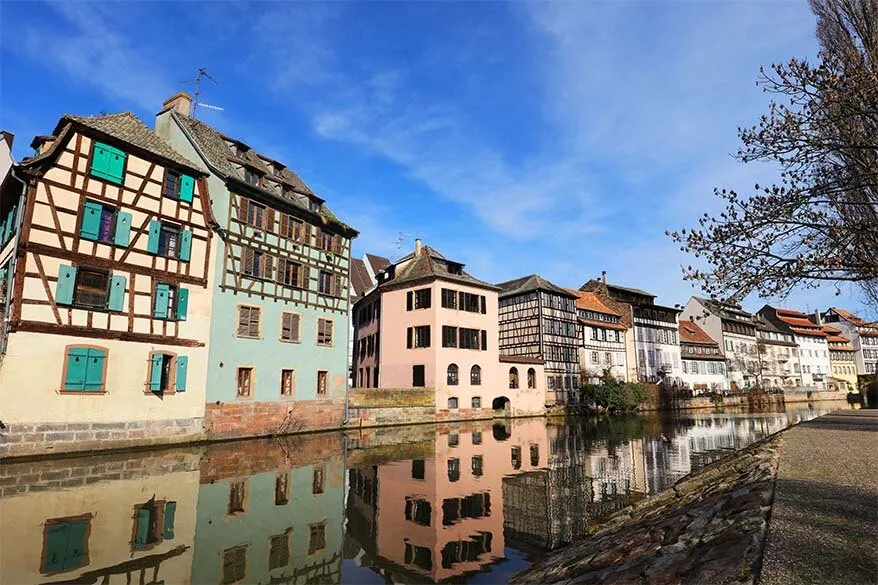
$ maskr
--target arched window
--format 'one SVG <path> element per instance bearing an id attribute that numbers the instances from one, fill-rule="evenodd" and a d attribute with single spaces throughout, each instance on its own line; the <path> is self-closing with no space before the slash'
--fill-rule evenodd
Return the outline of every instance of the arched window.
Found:
<path id="1" fill-rule="evenodd" d="M 527 386 L 530 390 L 536 388 L 536 373 L 534 368 L 529 368 L 527 372 Z"/>
<path id="2" fill-rule="evenodd" d="M 471 385 L 481 385 L 481 369 L 479 365 L 473 365 L 471 369 L 470 375 L 471 381 Z"/>
<path id="3" fill-rule="evenodd" d="M 511 367 L 509 371 L 509 389 L 517 389 L 519 386 L 519 380 L 518 371 L 516 367 Z"/>
<path id="4" fill-rule="evenodd" d="M 458 370 L 458 366 L 455 364 L 449 364 L 447 371 L 447 385 L 458 385 L 459 381 Z"/>

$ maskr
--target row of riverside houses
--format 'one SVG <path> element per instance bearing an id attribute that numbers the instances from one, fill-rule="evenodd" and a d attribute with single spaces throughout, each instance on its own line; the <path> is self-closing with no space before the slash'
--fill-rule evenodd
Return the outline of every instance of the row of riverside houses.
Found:
<path id="1" fill-rule="evenodd" d="M 766 305 L 755 315 L 738 306 L 693 296 L 683 309 L 655 304 L 655 295 L 642 290 L 607 283 L 605 271 L 600 279 L 587 280 L 578 290 L 562 288 L 535 274 L 495 285 L 480 281 L 463 270 L 465 264 L 450 260 L 417 239 L 414 251 L 395 262 L 368 254 L 358 264 L 362 275 L 352 286 L 353 307 L 351 381 L 356 388 L 430 388 L 435 392 L 436 406 L 452 417 L 490 416 L 498 410 L 514 415 L 537 414 L 547 406 L 577 402 L 581 382 L 596 383 L 609 374 L 620 380 L 654 383 L 699 392 L 744 392 L 756 386 L 769 390 L 851 391 L 857 388 L 861 377 L 875 375 L 878 358 L 878 328 L 837 307 L 812 315 Z"/>
<path id="2" fill-rule="evenodd" d="M 0 219 L 3 223 L 0 265 L 3 323 L 0 329 L 0 454 L 36 454 L 268 434 L 337 427 L 344 423 L 347 386 L 350 245 L 357 232 L 337 218 L 291 169 L 188 115 L 192 99 L 181 92 L 165 102 L 152 130 L 131 113 L 87 117 L 63 115 L 51 134 L 33 139 L 34 154 L 14 166 L 10 155 L 12 136 L 3 132 Z"/>

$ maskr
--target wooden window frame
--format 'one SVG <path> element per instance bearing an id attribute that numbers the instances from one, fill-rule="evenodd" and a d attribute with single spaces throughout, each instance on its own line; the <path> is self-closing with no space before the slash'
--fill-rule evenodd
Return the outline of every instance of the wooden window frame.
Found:
<path id="1" fill-rule="evenodd" d="M 155 350 L 148 353 L 146 378 L 144 384 L 144 395 L 152 395 L 158 393 L 165 395 L 171 395 L 176 394 L 176 379 L 177 359 L 178 355 L 176 353 L 164 350 Z M 171 362 L 168 380 L 169 388 L 155 391 L 150 389 L 150 382 L 152 358 L 156 355 L 167 355 L 171 356 Z"/>
<path id="2" fill-rule="evenodd" d="M 291 490 L 290 486 L 291 476 L 287 470 L 276 474 L 275 483 L 275 505 L 278 506 L 290 504 L 290 494 Z M 285 480 L 283 493 L 278 492 L 279 484 L 282 479 Z"/>
<path id="3" fill-rule="evenodd" d="M 238 303 L 236 306 L 236 338 L 245 339 L 262 339 L 263 327 L 262 310 L 261 306 L 243 303 Z M 257 336 L 241 335 L 239 334 L 240 320 L 240 311 L 242 308 L 255 309 L 259 311 L 258 327 L 258 332 Z"/>
<path id="4" fill-rule="evenodd" d="M 131 552 L 142 552 L 150 550 L 162 544 L 164 540 L 161 528 L 164 522 L 165 508 L 168 502 L 165 500 L 155 500 L 153 503 L 157 509 L 156 532 L 157 540 L 147 545 L 143 548 L 135 548 L 135 544 L 137 527 L 137 521 L 138 511 L 146 507 L 145 504 L 136 504 L 134 507 L 132 527 L 130 543 L 131 548 Z"/>
<path id="5" fill-rule="evenodd" d="M 323 317 L 317 318 L 316 339 L 316 345 L 320 347 L 334 347 L 334 319 L 330 319 Z M 328 343 L 321 343 L 321 322 L 325 323 L 329 323 Z M 324 332 L 324 338 L 326 335 L 324 330 Z"/>
<path id="6" fill-rule="evenodd" d="M 270 572 L 289 567 L 293 561 L 292 542 L 292 528 L 288 528 L 283 532 L 269 536 L 268 541 L 268 557 L 267 566 Z M 287 560 L 286 564 L 273 567 L 271 565 L 271 560 L 272 544 L 275 539 L 286 538 Z"/>
<path id="7" fill-rule="evenodd" d="M 313 556 L 321 553 L 326 550 L 327 546 L 326 532 L 327 520 L 322 520 L 321 522 L 309 523 L 309 540 L 307 557 Z M 316 548 L 312 550 L 311 545 L 313 537 L 313 530 L 316 528 L 321 528 L 323 545 L 321 548 Z"/>
<path id="8" fill-rule="evenodd" d="M 182 235 L 184 230 L 182 226 L 169 222 L 163 220 L 159 220 L 160 225 L 159 232 L 159 238 L 157 244 L 157 250 L 155 256 L 165 258 L 179 260 L 182 241 Z M 176 235 L 176 243 L 173 255 L 162 251 L 162 233 L 167 231 L 168 232 L 174 232 Z"/>
<path id="9" fill-rule="evenodd" d="M 122 170 L 122 174 L 120 178 L 120 182 L 116 182 L 112 180 L 92 174 L 92 169 L 94 162 L 94 153 L 97 141 L 114 148 L 118 148 L 107 142 L 102 141 L 90 138 L 91 143 L 90 146 L 88 162 L 86 173 L 88 178 L 100 181 L 123 189 L 125 182 L 125 178 L 128 171 L 128 165 L 131 153 L 125 151 L 120 148 L 119 150 L 125 155 Z"/>
<path id="10" fill-rule="evenodd" d="M 288 343 L 301 344 L 302 314 L 296 311 L 289 311 L 283 310 L 281 313 L 279 333 L 279 341 L 283 343 Z M 297 324 L 298 325 L 296 333 L 295 339 L 283 339 L 283 320 L 285 314 L 295 315 L 298 317 Z"/>
<path id="11" fill-rule="evenodd" d="M 40 575 L 45 577 L 77 570 L 90 565 L 90 553 L 89 542 L 92 529 L 91 521 L 94 515 L 90 513 L 86 513 L 78 516 L 71 516 L 60 518 L 47 519 L 43 524 L 43 530 L 42 547 L 40 559 Z M 84 563 L 78 567 L 46 572 L 42 571 L 46 564 L 46 558 L 48 551 L 48 539 L 49 529 L 50 525 L 81 521 L 86 521 L 86 527 L 85 544 L 83 554 Z"/>
<path id="12" fill-rule="evenodd" d="M 255 376 L 256 368 L 252 365 L 237 365 L 235 370 L 236 374 L 235 383 L 236 381 L 236 400 L 247 400 L 253 398 L 255 387 Z M 245 395 L 240 393 L 240 372 L 245 369 L 250 369 L 249 393 Z"/>
<path id="13" fill-rule="evenodd" d="M 87 344 L 69 344 L 64 347 L 63 356 L 63 363 L 61 381 L 58 392 L 64 395 L 104 395 L 108 393 L 107 388 L 107 372 L 110 352 L 108 348 L 102 346 Z M 68 370 L 68 353 L 70 349 L 94 349 L 104 351 L 104 360 L 101 381 L 102 390 L 91 391 L 83 390 L 66 390 L 65 386 Z"/>
<path id="14" fill-rule="evenodd" d="M 69 306 L 73 308 L 91 311 L 98 311 L 105 312 L 110 310 L 107 307 L 110 297 L 110 287 L 113 275 L 112 271 L 95 268 L 87 266 L 77 265 L 73 288 L 71 304 Z M 96 306 L 77 303 L 77 291 L 81 277 L 84 272 L 99 273 L 106 275 L 107 282 L 104 301 L 102 306 Z"/>
<path id="15" fill-rule="evenodd" d="M 321 369 L 317 371 L 316 384 L 317 382 L 316 391 L 316 396 L 329 396 L 329 384 L 330 386 L 329 370 Z M 323 392 L 320 391 L 320 380 L 321 374 L 325 374 L 326 380 L 326 386 Z"/>
<path id="16" fill-rule="evenodd" d="M 177 201 L 181 201 L 180 197 L 183 173 L 179 171 L 165 167 L 165 170 L 162 182 L 161 193 L 162 198 L 168 198 Z M 173 194 L 170 195 L 166 193 L 168 183 L 168 179 L 170 174 L 175 174 L 177 178 L 176 186 Z"/>
<path id="17" fill-rule="evenodd" d="M 232 585 L 245 582 L 247 578 L 249 566 L 249 561 L 248 557 L 249 549 L 249 544 L 240 544 L 222 550 L 219 560 L 220 569 L 219 573 L 221 585 Z M 224 564 L 226 554 L 239 549 L 243 549 L 244 553 L 244 569 L 242 577 L 235 581 L 225 581 Z"/>
<path id="18" fill-rule="evenodd" d="M 280 397 L 284 399 L 289 399 L 293 398 L 295 394 L 296 384 L 296 368 L 281 368 L 280 387 Z M 286 372 L 290 372 L 291 378 L 290 390 L 289 393 L 285 393 L 284 382 L 284 375 Z"/>
<path id="19" fill-rule="evenodd" d="M 229 491 L 226 503 L 226 517 L 229 518 L 237 516 L 246 513 L 248 509 L 249 489 L 249 479 L 233 479 L 229 481 Z M 231 503 L 232 485 L 241 483 L 242 487 L 241 510 L 229 511 L 229 506 Z"/>

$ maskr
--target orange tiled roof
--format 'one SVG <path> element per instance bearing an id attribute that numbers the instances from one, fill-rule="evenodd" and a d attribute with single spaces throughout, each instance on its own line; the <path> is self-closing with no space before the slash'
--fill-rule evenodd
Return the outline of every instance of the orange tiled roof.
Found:
<path id="1" fill-rule="evenodd" d="M 850 340 L 842 335 L 842 331 L 841 330 L 831 326 L 826 325 L 822 327 L 823 332 L 827 335 L 827 343 L 849 344 Z M 837 346 L 832 349 L 853 351 L 853 347 L 849 346 L 845 347 L 837 347 Z"/>
<path id="2" fill-rule="evenodd" d="M 692 321 L 686 320 L 680 320 L 678 330 L 681 342 L 683 342 L 718 345 L 705 331 Z"/>
<path id="3" fill-rule="evenodd" d="M 565 288 L 566 291 L 576 296 L 575 304 L 576 308 L 614 316 L 621 317 L 621 315 L 603 304 L 594 293 Z M 600 322 L 599 325 L 607 325 Z"/>
<path id="4" fill-rule="evenodd" d="M 848 311 L 837 307 L 832 307 L 832 310 L 847 321 L 856 326 L 866 328 L 866 335 L 873 335 L 878 334 L 878 324 L 867 322 Z"/>
<path id="5" fill-rule="evenodd" d="M 778 319 L 789 325 L 792 332 L 799 335 L 819 337 L 826 337 L 827 335 L 820 326 L 809 320 L 805 314 L 797 311 L 782 309 L 776 309 Z"/>

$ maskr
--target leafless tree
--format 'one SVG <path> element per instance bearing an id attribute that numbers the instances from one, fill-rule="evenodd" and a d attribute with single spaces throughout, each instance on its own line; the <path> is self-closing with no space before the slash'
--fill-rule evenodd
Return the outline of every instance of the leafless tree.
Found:
<path id="1" fill-rule="evenodd" d="M 785 295 L 798 286 L 813 287 L 823 283 L 855 283 L 878 307 L 878 0 L 810 0 L 811 7 L 817 18 L 817 35 L 821 49 L 816 65 L 798 58 L 760 70 L 759 84 L 775 97 L 756 126 L 738 129 L 742 145 L 735 156 L 742 162 L 769 161 L 780 168 L 779 180 L 771 186 L 756 185 L 749 196 L 727 189 L 715 189 L 716 195 L 724 200 L 725 208 L 718 216 L 704 215 L 695 229 L 668 233 L 684 250 L 706 261 L 707 268 L 684 267 L 685 278 L 699 283 L 712 296 L 738 300 L 754 291 L 762 296 Z"/>

